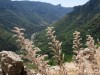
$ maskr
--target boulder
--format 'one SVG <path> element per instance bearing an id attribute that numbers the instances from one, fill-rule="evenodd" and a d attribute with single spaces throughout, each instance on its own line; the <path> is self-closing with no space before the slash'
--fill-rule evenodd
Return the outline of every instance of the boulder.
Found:
<path id="1" fill-rule="evenodd" d="M 1 63 L 2 75 L 27 75 L 24 70 L 24 67 L 23 62 L 19 56 L 13 52 L 11 51 L 3 51 L 1 52 L 0 53 Z"/>

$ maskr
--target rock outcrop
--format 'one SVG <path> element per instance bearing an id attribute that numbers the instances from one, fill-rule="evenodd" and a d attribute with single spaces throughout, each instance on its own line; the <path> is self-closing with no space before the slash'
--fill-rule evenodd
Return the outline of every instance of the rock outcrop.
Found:
<path id="1" fill-rule="evenodd" d="M 1 53 L 0 51 L 1 63 L 2 75 L 27 75 L 24 70 L 24 67 L 23 62 L 19 56 L 13 52 L 9 51 L 2 51 Z"/>

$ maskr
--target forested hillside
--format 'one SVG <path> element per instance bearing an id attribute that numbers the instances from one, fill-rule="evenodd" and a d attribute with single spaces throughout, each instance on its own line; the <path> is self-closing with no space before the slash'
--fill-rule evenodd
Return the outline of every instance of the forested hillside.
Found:
<path id="1" fill-rule="evenodd" d="M 30 35 L 36 32 L 41 30 L 46 27 L 46 26 L 51 24 L 55 22 L 61 18 L 66 14 L 72 11 L 72 8 L 66 8 L 59 6 L 55 6 L 51 4 L 47 3 L 38 2 L 30 1 L 18 1 L 4 0 L 0 0 L 0 50 L 4 50 L 2 49 L 9 50 L 16 50 L 16 46 L 14 45 L 15 43 L 16 42 L 12 41 L 12 34 L 10 32 L 12 31 L 10 30 L 14 28 L 12 27 L 17 27 L 15 26 L 25 28 L 26 30 L 27 35 L 26 36 L 30 37 Z"/>
<path id="2" fill-rule="evenodd" d="M 66 8 L 59 6 L 55 6 L 48 3 L 37 2 L 31 1 L 16 1 L 4 0 L 0 0 L 0 27 L 2 27 L 7 30 L 9 30 L 13 28 L 15 26 L 21 27 L 25 28 L 28 34 L 31 34 L 42 29 L 47 25 L 51 24 L 55 22 L 61 18 L 65 16 L 64 15 L 72 11 L 72 8 Z"/>
<path id="3" fill-rule="evenodd" d="M 51 25 L 55 27 L 56 35 L 57 35 L 59 40 L 63 42 L 62 46 L 63 48 L 64 53 L 71 55 L 73 54 L 72 44 L 73 36 L 73 32 L 77 30 L 78 31 L 80 31 L 83 37 L 83 40 L 85 39 L 87 34 L 88 34 L 92 35 L 95 39 L 97 42 L 97 39 L 100 39 L 100 21 L 99 23 L 100 19 L 100 0 L 91 0 L 85 4 L 81 6 L 78 6 L 74 7 L 73 12 L 72 12 L 68 14 L 61 20 L 53 25 Z M 37 41 L 40 43 L 36 44 L 43 50 L 43 53 L 49 53 L 47 54 L 51 53 L 47 51 L 48 49 L 48 45 L 47 47 L 48 41 L 44 40 L 47 38 L 45 34 L 47 33 L 44 31 L 42 31 L 38 37 L 35 38 L 39 40 Z M 82 41 L 83 42 L 84 44 L 84 41 Z"/>

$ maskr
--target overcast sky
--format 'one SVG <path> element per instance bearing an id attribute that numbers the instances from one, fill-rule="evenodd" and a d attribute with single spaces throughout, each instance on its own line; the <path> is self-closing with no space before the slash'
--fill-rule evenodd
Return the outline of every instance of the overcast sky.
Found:
<path id="1" fill-rule="evenodd" d="M 65 7 L 71 7 L 79 5 L 83 5 L 84 4 L 88 1 L 90 0 L 29 0 L 32 1 L 38 1 L 50 3 L 55 5 L 60 4 Z M 16 1 L 20 1 L 22 0 L 18 0 Z M 13 0 L 13 1 L 14 1 L 15 0 Z"/>

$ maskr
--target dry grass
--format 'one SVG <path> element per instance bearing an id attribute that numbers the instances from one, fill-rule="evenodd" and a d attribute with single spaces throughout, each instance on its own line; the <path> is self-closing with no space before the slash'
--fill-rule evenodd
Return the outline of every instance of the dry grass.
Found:
<path id="1" fill-rule="evenodd" d="M 48 61 L 46 61 L 44 60 L 47 55 L 45 55 L 37 54 L 38 51 L 42 51 L 40 49 L 33 44 L 33 42 L 28 39 L 25 39 L 24 34 L 22 31 L 24 30 L 24 29 L 16 27 L 15 27 L 13 31 L 14 32 L 16 33 L 15 37 L 17 37 L 17 43 L 18 41 L 20 45 L 23 50 L 27 52 L 27 55 L 24 57 L 26 57 L 32 61 L 32 64 L 33 62 L 36 66 L 36 69 L 33 70 L 38 74 L 36 75 L 100 75 L 100 47 L 96 47 L 95 42 L 91 36 L 89 35 L 87 35 L 86 44 L 87 48 L 82 48 L 82 46 L 80 32 L 75 31 L 75 33 L 73 33 L 74 38 L 73 43 L 73 47 L 75 55 L 72 57 L 74 58 L 73 62 L 68 63 L 64 63 L 64 54 L 62 52 L 62 47 L 61 49 L 62 41 L 61 43 L 58 39 L 57 41 L 55 34 L 54 36 L 55 30 L 54 32 L 53 27 L 48 27 L 47 29 L 47 33 L 48 39 L 52 42 L 49 42 L 50 48 L 53 51 L 55 59 L 58 63 L 58 65 L 56 66 L 51 66 L 53 67 L 49 66 L 48 68 Z"/>

